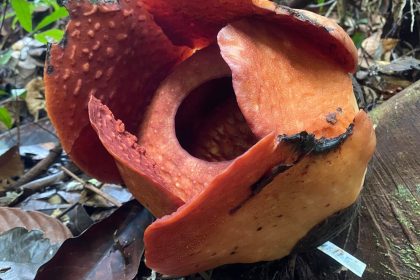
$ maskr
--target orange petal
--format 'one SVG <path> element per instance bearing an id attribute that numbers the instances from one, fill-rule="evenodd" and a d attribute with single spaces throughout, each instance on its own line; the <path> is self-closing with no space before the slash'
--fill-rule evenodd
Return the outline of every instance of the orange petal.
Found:
<path id="1" fill-rule="evenodd" d="M 253 0 L 254 4 L 261 9 L 269 13 L 260 18 L 270 21 L 271 24 L 276 26 L 280 29 L 289 31 L 295 35 L 305 39 L 313 45 L 315 49 L 325 57 L 334 61 L 339 65 L 347 72 L 354 72 L 357 67 L 357 50 L 348 34 L 333 20 L 309 11 L 289 8 L 267 0 Z"/>
<path id="2" fill-rule="evenodd" d="M 134 196 L 157 217 L 174 212 L 180 206 L 184 203 L 180 198 L 164 187 L 164 181 L 159 171 L 155 169 L 156 163 L 148 155 L 144 148 L 137 144 L 137 138 L 125 130 L 124 123 L 120 120 L 115 120 L 114 116 L 109 109 L 105 105 L 101 104 L 100 100 L 92 96 L 89 105 L 89 114 L 92 125 L 106 149 L 114 158 L 125 182 Z"/>
<path id="3" fill-rule="evenodd" d="M 306 235 L 310 229 L 334 213 L 351 205 L 356 199 L 360 191 L 367 164 L 374 150 L 375 138 L 371 123 L 364 112 L 360 112 L 355 119 L 353 133 L 341 146 L 327 153 L 313 153 L 304 157 L 295 165 L 273 177 L 268 172 L 271 168 L 275 175 L 276 165 L 287 166 L 295 160 L 298 155 L 292 146 L 283 141 L 277 142 L 272 134 L 268 135 L 242 156 L 238 158 L 205 189 L 202 193 L 170 215 L 157 220 L 145 231 L 146 261 L 148 266 L 164 274 L 175 275 L 186 275 L 193 272 L 202 271 L 227 263 L 246 263 L 277 259 L 289 254 L 298 241 Z"/>
<path id="4" fill-rule="evenodd" d="M 176 67 L 172 73 L 164 80 L 155 95 L 149 107 L 143 123 L 139 131 L 139 144 L 146 150 L 148 155 L 156 161 L 156 168 L 163 174 L 164 185 L 183 200 L 187 201 L 198 193 L 218 174 L 227 167 L 227 162 L 213 162 L 204 161 L 191 155 L 180 146 L 176 133 L 175 120 L 178 109 L 183 101 L 191 92 L 202 84 L 212 80 L 230 75 L 230 70 L 221 57 L 219 48 L 215 46 L 197 52 L 191 57 Z M 212 95 L 219 95 L 224 93 L 215 91 Z M 192 129 L 188 125 L 185 130 Z M 204 93 L 199 91 L 199 95 Z"/>
<path id="5" fill-rule="evenodd" d="M 245 142 L 241 151 L 236 145 L 253 133 L 249 130 L 242 130 L 236 129 L 242 123 L 238 120 L 232 122 L 234 111 L 241 116 L 235 101 L 233 91 L 230 99 L 227 90 L 218 86 L 227 86 L 223 82 L 219 85 L 220 78 L 231 77 L 230 69 L 221 57 L 219 48 L 215 45 L 199 51 L 191 57 L 173 69 L 175 70 L 162 82 L 149 107 L 141 128 L 138 133 L 139 143 L 156 163 L 156 167 L 164 176 L 164 185 L 184 201 L 188 201 L 203 190 L 213 178 L 225 169 L 228 165 L 227 159 L 231 159 L 246 151 L 254 142 Z M 181 147 L 178 138 L 188 141 L 189 145 Z M 216 100 L 215 109 L 213 107 L 214 100 Z M 219 160 L 210 161 L 212 157 Z M 246 122 L 242 121 L 247 129 Z M 231 157 L 226 156 L 227 152 Z M 233 124 L 230 128 L 229 123 Z"/>
<path id="6" fill-rule="evenodd" d="M 217 46 L 213 46 L 196 52 L 194 55 L 175 67 L 173 72 L 162 82 L 147 110 L 143 123 L 138 133 L 139 139 L 125 131 L 124 124 L 120 121 L 116 121 L 108 108 L 101 104 L 98 99 L 92 98 L 89 104 L 89 113 L 91 122 L 105 148 L 115 159 L 124 181 L 134 196 L 146 206 L 154 215 L 159 216 L 173 212 L 182 204 L 189 201 L 204 190 L 210 182 L 230 164 L 225 155 L 219 155 L 219 159 L 212 162 L 194 156 L 216 156 L 219 148 L 229 151 L 236 147 L 237 142 L 244 145 L 229 154 L 235 157 L 248 149 L 255 141 L 250 130 L 244 130 L 243 126 L 247 127 L 244 119 L 233 118 L 232 114 L 240 114 L 236 102 L 225 102 L 228 92 L 217 87 L 202 88 L 202 85 L 212 84 L 219 79 L 230 75 L 230 69 L 224 61 Z M 193 156 L 181 147 L 176 132 L 180 130 L 189 132 L 197 127 L 198 135 L 188 134 L 188 140 L 198 140 L 192 146 L 199 149 Z M 221 108 L 214 110 L 207 103 L 215 99 L 222 102 Z M 206 126 L 197 121 L 193 126 L 189 120 L 198 121 L 204 110 L 209 112 L 203 116 Z M 186 119 L 176 126 L 176 116 L 181 111 Z M 191 95 L 195 95 L 195 104 L 183 103 Z M 251 141 L 247 142 L 242 140 L 251 136 Z"/>
<path id="7" fill-rule="evenodd" d="M 68 1 L 67 7 L 71 15 L 71 20 L 67 27 L 65 39 L 60 44 L 52 46 L 47 62 L 45 75 L 47 110 L 65 149 L 77 165 L 92 176 L 105 181 L 119 181 L 120 176 L 113 160 L 101 144 L 90 125 L 87 110 L 87 103 L 91 95 L 98 97 L 111 108 L 118 118 L 123 119 L 130 131 L 136 131 L 145 108 L 156 88 L 172 67 L 190 53 L 188 49 L 173 46 L 143 7 L 140 1 L 122 0 L 118 3 L 100 4 L 95 5 L 85 1 Z"/>
<path id="8" fill-rule="evenodd" d="M 222 54 L 232 71 L 233 83 L 239 106 L 252 130 L 257 136 L 262 137 L 273 131 L 279 134 L 294 134 L 304 130 L 311 133 L 315 133 L 318 137 L 333 137 L 344 132 L 353 119 L 357 111 L 357 105 L 354 97 L 351 78 L 341 66 L 318 51 L 311 40 L 304 37 L 293 28 L 283 28 L 273 22 L 254 19 L 247 19 L 232 23 L 225 27 L 219 32 L 218 39 Z"/>

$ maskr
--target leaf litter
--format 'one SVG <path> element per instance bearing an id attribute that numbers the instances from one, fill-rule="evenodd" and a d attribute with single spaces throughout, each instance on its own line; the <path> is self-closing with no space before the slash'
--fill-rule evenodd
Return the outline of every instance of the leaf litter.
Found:
<path id="1" fill-rule="evenodd" d="M 6 280 L 30 280 L 34 278 L 36 270 L 53 256 L 60 246 L 59 244 L 51 244 L 50 240 L 44 237 L 43 232 L 38 230 L 30 230 L 20 227 L 16 227 L 0 234 L 0 278 Z"/>

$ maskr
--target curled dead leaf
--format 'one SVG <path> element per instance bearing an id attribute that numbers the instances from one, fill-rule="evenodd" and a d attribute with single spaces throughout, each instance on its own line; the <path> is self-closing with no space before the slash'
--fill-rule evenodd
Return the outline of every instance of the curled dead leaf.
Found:
<path id="1" fill-rule="evenodd" d="M 134 278 L 137 272 L 143 253 L 144 247 L 142 237 L 145 229 L 152 221 L 152 215 L 134 200 L 125 204 L 108 217 L 92 226 L 78 237 L 70 239 L 64 242 L 54 257 L 47 263 L 40 268 L 35 279 L 56 279 L 58 274 L 62 280 L 84 279 L 101 280 L 130 280 Z"/>
<path id="2" fill-rule="evenodd" d="M 12 177 L 18 176 L 22 174 L 23 172 L 24 166 L 22 161 L 21 160 L 19 152 L 19 147 L 17 146 L 13 146 L 5 152 L 0 156 L 0 179 L 2 180 L 6 180 L 11 178 Z M 1 190 L 1 184 L 0 186 L 0 192 Z"/>
<path id="3" fill-rule="evenodd" d="M 56 219 L 46 215 L 40 212 L 32 211 L 24 211 L 17 208 L 0 207 L 0 233 L 1 233 L 16 227 L 22 227 L 28 230 L 39 230 L 44 233 L 46 238 L 50 239 L 52 243 L 61 243 L 67 239 L 72 237 L 71 233 L 66 226 Z"/>

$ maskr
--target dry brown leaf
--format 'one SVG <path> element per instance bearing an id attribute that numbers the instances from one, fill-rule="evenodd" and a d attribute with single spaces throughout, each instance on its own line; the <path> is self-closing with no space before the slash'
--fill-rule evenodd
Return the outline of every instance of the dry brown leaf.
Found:
<path id="1" fill-rule="evenodd" d="M 43 79 L 39 77 L 32 80 L 27 84 L 25 88 L 27 92 L 25 100 L 28 108 L 28 110 L 32 116 L 34 116 L 35 120 L 37 120 L 39 115 L 39 111 L 45 108 L 45 99 L 43 94 L 44 90 L 44 84 Z"/>
<path id="2" fill-rule="evenodd" d="M 22 174 L 24 169 L 24 166 L 20 158 L 19 149 L 17 146 L 13 146 L 8 150 L 0 156 L 0 180 L 2 181 L 6 181 L 0 184 L 0 191 L 2 187 L 2 186 L 7 185 L 7 181 L 13 177 L 18 176 Z"/>
<path id="3" fill-rule="evenodd" d="M 384 63 L 389 62 L 391 58 L 391 54 L 393 50 L 397 45 L 399 41 L 398 39 L 388 38 L 381 38 L 381 31 L 377 31 L 367 38 L 361 44 L 362 48 L 358 50 L 359 63 L 362 68 L 367 68 L 371 65 L 379 62 Z"/>
<path id="4" fill-rule="evenodd" d="M 16 227 L 22 227 L 28 230 L 40 230 L 44 233 L 45 237 L 49 239 L 53 243 L 61 243 L 65 240 L 72 237 L 72 235 L 67 227 L 57 220 L 40 212 L 30 211 L 24 211 L 18 208 L 0 207 L 0 234 L 6 231 Z"/>
<path id="5" fill-rule="evenodd" d="M 40 268 L 35 279 L 57 279 L 58 274 L 60 280 L 89 279 L 93 280 L 97 279 L 102 280 L 130 280 L 134 278 L 138 271 L 139 265 L 144 251 L 143 236 L 144 230 L 152 221 L 152 216 L 136 201 L 132 201 L 125 204 L 117 210 L 109 217 L 95 224 L 80 235 L 64 242 L 53 258 L 42 266 Z"/>

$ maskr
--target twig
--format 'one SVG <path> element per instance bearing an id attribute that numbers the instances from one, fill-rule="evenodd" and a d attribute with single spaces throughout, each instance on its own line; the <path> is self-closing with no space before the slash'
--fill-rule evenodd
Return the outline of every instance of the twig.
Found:
<path id="1" fill-rule="evenodd" d="M 58 145 L 51 149 L 48 155 L 34 166 L 25 174 L 16 181 L 12 186 L 8 187 L 9 190 L 16 189 L 21 186 L 31 181 L 42 173 L 46 171 L 55 160 L 61 155 L 62 151 L 61 145 Z"/>
<path id="2" fill-rule="evenodd" d="M 411 20 L 410 31 L 413 32 L 414 32 L 415 16 L 413 0 L 410 0 L 410 4 Z"/>
<path id="3" fill-rule="evenodd" d="M 67 208 L 62 212 L 58 215 L 57 214 L 56 219 L 60 219 L 69 212 L 76 207 L 76 206 L 80 204 L 79 202 L 76 202 L 74 203 L 70 206 Z"/>
<path id="4" fill-rule="evenodd" d="M 61 171 L 54 174 L 38 179 L 23 185 L 18 188 L 18 190 L 22 192 L 13 202 L 8 205 L 12 207 L 16 205 L 28 197 L 32 194 L 43 189 L 43 188 L 51 185 L 64 179 L 67 175 L 62 171 Z"/>
<path id="5" fill-rule="evenodd" d="M 44 177 L 25 184 L 19 187 L 19 190 L 24 191 L 29 191 L 32 193 L 40 190 L 45 187 L 53 184 L 59 181 L 64 179 L 67 175 L 62 171 L 61 171 L 54 174 L 50 175 Z"/>
<path id="6" fill-rule="evenodd" d="M 337 1 L 333 1 L 335 2 L 330 6 L 325 15 L 325 17 L 329 17 L 332 12 L 336 6 L 337 5 Z"/>
<path id="7" fill-rule="evenodd" d="M 20 121 L 20 113 L 21 107 L 18 101 L 18 97 L 17 95 L 13 98 L 15 98 L 13 107 L 14 105 L 14 115 L 16 124 L 17 132 L 17 141 L 16 145 L 20 148 L 21 140 Z M 15 80 L 15 85 L 16 83 L 16 78 Z"/>
<path id="8" fill-rule="evenodd" d="M 317 4 L 314 4 L 308 5 L 308 8 L 321 8 L 329 5 L 332 4 L 332 3 L 338 1 L 336 0 L 331 0 L 329 1 Z"/>
<path id="9" fill-rule="evenodd" d="M 5 9 L 4 9 L 1 23 L 0 28 L 0 33 L 3 28 L 4 24 L 7 11 L 9 3 L 9 0 L 7 0 L 5 4 Z"/>
<path id="10" fill-rule="evenodd" d="M 80 183 L 87 189 L 101 196 L 107 200 L 111 203 L 118 207 L 122 206 L 122 204 L 113 197 L 107 194 L 101 190 L 97 188 L 91 184 L 87 183 L 72 172 L 66 168 L 62 166 L 61 169 L 68 175 Z"/>

